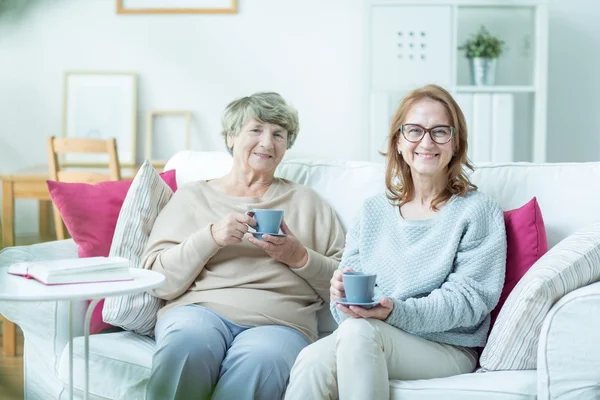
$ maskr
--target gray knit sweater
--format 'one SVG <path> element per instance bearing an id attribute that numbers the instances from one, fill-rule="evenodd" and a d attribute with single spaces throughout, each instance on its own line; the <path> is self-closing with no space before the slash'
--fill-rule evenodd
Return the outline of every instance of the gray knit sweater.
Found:
<path id="1" fill-rule="evenodd" d="M 394 300 L 394 308 L 386 322 L 393 326 L 432 341 L 467 347 L 485 346 L 490 320 L 489 314 L 498 302 L 504 282 L 506 257 L 506 237 L 502 210 L 494 200 L 482 193 L 475 191 L 462 196 L 454 196 L 434 217 L 424 220 L 404 220 L 397 207 L 392 206 L 384 194 L 366 199 L 357 222 L 346 237 L 346 246 L 340 268 L 350 267 L 355 270 L 377 273 L 376 298 L 389 297 Z M 332 313 L 337 322 L 341 323 L 347 316 L 338 310 L 332 301 L 331 306 Z"/>

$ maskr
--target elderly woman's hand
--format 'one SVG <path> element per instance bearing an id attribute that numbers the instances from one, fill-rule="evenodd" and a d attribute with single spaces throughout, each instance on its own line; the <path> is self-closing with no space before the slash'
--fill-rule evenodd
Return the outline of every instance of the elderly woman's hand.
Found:
<path id="1" fill-rule="evenodd" d="M 380 300 L 380 304 L 370 309 L 366 309 L 362 307 L 358 306 L 349 306 L 349 307 L 339 304 L 335 305 L 339 310 L 350 316 L 354 318 L 372 318 L 382 320 L 384 320 L 388 318 L 392 311 L 394 306 L 393 300 L 389 298 L 383 298 Z"/>
<path id="2" fill-rule="evenodd" d="M 219 246 L 224 247 L 228 245 L 241 243 L 244 236 L 248 231 L 248 225 L 256 226 L 256 222 L 254 218 L 244 214 L 237 213 L 227 214 L 227 216 L 211 226 L 211 233 L 215 241 Z"/>
<path id="3" fill-rule="evenodd" d="M 282 221 L 281 230 L 288 236 L 282 237 L 278 237 L 265 234 L 262 236 L 263 240 L 260 240 L 253 237 L 249 238 L 249 242 L 258 247 L 262 248 L 270 257 L 287 265 L 291 268 L 299 268 L 305 265 L 308 261 L 308 252 L 304 246 L 298 241 L 284 221 Z"/>

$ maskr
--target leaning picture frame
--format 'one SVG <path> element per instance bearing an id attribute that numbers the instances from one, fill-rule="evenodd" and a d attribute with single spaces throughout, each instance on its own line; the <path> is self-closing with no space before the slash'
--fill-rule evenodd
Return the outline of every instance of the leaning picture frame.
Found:
<path id="1" fill-rule="evenodd" d="M 183 150 L 189 150 L 191 145 L 192 112 L 188 110 L 149 110 L 146 115 L 146 131 L 145 144 L 146 142 L 145 158 L 151 161 L 152 165 L 156 167 L 164 167 L 168 161 L 163 158 L 156 159 L 154 154 L 155 146 L 155 118 L 170 118 L 174 117 L 183 119 L 183 135 L 169 135 L 167 141 L 172 142 L 171 145 L 176 151 Z M 178 143 L 176 139 L 181 139 L 181 137 L 177 138 L 176 136 L 183 136 L 183 141 Z"/>
<path id="2" fill-rule="evenodd" d="M 116 8 L 118 14 L 232 14 L 237 13 L 237 0 L 116 0 Z"/>
<path id="3" fill-rule="evenodd" d="M 66 71 L 64 75 L 63 100 L 63 138 L 77 137 L 101 139 L 115 138 L 117 142 L 117 148 L 120 165 L 127 167 L 135 167 L 137 119 L 137 74 L 132 72 L 106 72 Z M 63 165 L 89 165 L 106 166 L 108 161 L 103 154 L 64 154 Z"/>

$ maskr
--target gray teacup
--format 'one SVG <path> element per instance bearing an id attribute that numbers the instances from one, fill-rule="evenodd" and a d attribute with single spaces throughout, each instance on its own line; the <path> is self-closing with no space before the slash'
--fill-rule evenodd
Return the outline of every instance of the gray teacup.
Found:
<path id="1" fill-rule="evenodd" d="M 345 272 L 342 277 L 346 297 L 346 301 L 350 303 L 369 303 L 373 301 L 375 284 L 377 275 L 363 272 L 356 272 Z"/>
<path id="2" fill-rule="evenodd" d="M 257 233 L 275 234 L 279 233 L 280 228 L 283 218 L 284 210 L 262 209 L 253 209 L 246 212 L 247 215 L 253 216 L 257 223 L 258 224 L 254 227 Z"/>

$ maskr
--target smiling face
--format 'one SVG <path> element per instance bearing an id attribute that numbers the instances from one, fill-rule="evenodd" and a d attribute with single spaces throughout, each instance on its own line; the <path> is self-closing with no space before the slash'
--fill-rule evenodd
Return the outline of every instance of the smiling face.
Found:
<path id="1" fill-rule="evenodd" d="M 261 174 L 268 174 L 272 175 L 284 156 L 287 148 L 288 134 L 286 130 L 278 125 L 260 122 L 253 119 L 250 119 L 243 124 L 239 133 L 235 136 L 230 135 L 227 139 L 228 147 L 233 149 L 234 164 L 246 170 Z"/>
<path id="2" fill-rule="evenodd" d="M 456 146 L 454 137 L 448 142 L 444 144 L 439 144 L 433 141 L 429 133 L 425 133 L 422 139 L 418 142 L 410 142 L 400 133 L 397 148 L 401 153 L 404 160 L 409 166 L 413 177 L 420 176 L 430 178 L 437 178 L 446 173 L 447 167 L 451 160 Z M 410 109 L 407 114 L 403 124 L 415 124 L 430 129 L 437 126 L 444 125 L 451 125 L 450 121 L 445 108 L 441 102 L 431 99 L 424 99 L 415 103 Z"/>

